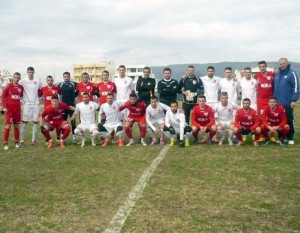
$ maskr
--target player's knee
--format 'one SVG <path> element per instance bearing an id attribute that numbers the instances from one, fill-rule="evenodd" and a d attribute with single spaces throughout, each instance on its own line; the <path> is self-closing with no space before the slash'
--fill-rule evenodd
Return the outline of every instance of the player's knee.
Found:
<path id="1" fill-rule="evenodd" d="M 170 125 L 168 132 L 169 130 L 170 134 L 175 135 L 175 133 L 176 133 L 174 128 L 171 126 Z"/>
<path id="2" fill-rule="evenodd" d="M 81 135 L 81 130 L 77 128 L 74 130 L 74 134 L 79 135 Z"/>
<path id="3" fill-rule="evenodd" d="M 107 132 L 107 130 L 102 123 L 99 123 L 98 126 L 98 131 L 101 132 Z"/>
<path id="4" fill-rule="evenodd" d="M 193 130 L 192 129 L 190 126 L 186 126 L 184 129 L 184 134 L 189 133 Z"/>

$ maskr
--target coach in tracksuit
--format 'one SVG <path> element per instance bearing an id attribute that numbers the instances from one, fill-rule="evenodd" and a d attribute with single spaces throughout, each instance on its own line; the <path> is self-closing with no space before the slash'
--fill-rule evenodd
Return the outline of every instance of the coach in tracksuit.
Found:
<path id="1" fill-rule="evenodd" d="M 294 132 L 295 134 L 294 121 L 293 110 L 299 97 L 300 92 L 299 81 L 299 75 L 295 71 L 291 69 L 287 59 L 282 57 L 279 61 L 279 65 L 280 67 L 275 77 L 274 86 L 274 94 L 277 98 L 279 104 L 284 106 L 286 112 L 288 123 L 290 127 L 290 131 L 287 136 L 288 144 L 293 145 L 294 143 Z"/>
<path id="2" fill-rule="evenodd" d="M 178 82 L 174 79 L 171 78 L 171 76 L 172 72 L 170 68 L 166 67 L 163 71 L 164 79 L 163 79 L 158 82 L 158 87 L 157 85 L 160 101 L 160 102 L 165 104 L 169 107 L 172 101 L 176 101 L 177 97 L 178 87 Z"/>
<path id="3" fill-rule="evenodd" d="M 190 113 L 193 108 L 193 107 L 197 105 L 198 95 L 203 95 L 203 92 L 204 88 L 201 79 L 195 76 L 195 69 L 193 65 L 189 65 L 187 71 L 187 75 L 183 76 L 181 80 L 179 82 L 178 92 L 183 95 L 183 111 L 184 109 L 186 123 L 190 124 L 189 123 L 190 117 Z"/>

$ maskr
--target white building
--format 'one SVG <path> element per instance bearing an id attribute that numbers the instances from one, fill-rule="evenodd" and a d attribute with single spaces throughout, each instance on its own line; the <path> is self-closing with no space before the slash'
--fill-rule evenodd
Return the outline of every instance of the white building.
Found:
<path id="1" fill-rule="evenodd" d="M 2 95 L 2 93 L 5 87 L 11 82 L 12 82 L 12 77 L 8 70 L 3 69 L 1 70 L 0 68 L 0 98 Z M 1 97 L 0 100 L 1 102 Z"/>

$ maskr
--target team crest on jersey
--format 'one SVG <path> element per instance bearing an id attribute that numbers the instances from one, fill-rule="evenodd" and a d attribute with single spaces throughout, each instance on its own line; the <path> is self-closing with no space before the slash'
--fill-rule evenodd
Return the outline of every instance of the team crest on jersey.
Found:
<path id="1" fill-rule="evenodd" d="M 89 90 L 90 88 L 90 86 L 85 87 Z"/>
<path id="2" fill-rule="evenodd" d="M 267 80 L 270 81 L 271 80 L 271 76 L 267 76 Z"/>
<path id="3" fill-rule="evenodd" d="M 216 83 L 216 80 L 212 81 L 215 83 Z"/>
<path id="4" fill-rule="evenodd" d="M 139 112 L 142 110 L 140 108 L 136 108 L 136 111 Z"/>
<path id="5" fill-rule="evenodd" d="M 287 77 L 287 75 L 285 75 L 284 78 L 285 80 Z"/>
<path id="6" fill-rule="evenodd" d="M 208 116 L 208 112 L 204 112 L 204 116 Z"/>
<path id="7" fill-rule="evenodd" d="M 235 86 L 235 83 L 232 83 L 232 86 Z"/>
<path id="8" fill-rule="evenodd" d="M 21 91 L 21 88 L 18 88 L 18 92 L 21 93 L 22 89 Z"/>
<path id="9" fill-rule="evenodd" d="M 232 112 L 232 110 L 230 109 L 228 109 L 228 112 Z"/>
<path id="10" fill-rule="evenodd" d="M 252 116 L 248 116 L 248 120 L 251 120 L 252 118 Z"/>
<path id="11" fill-rule="evenodd" d="M 54 90 L 52 90 L 52 94 L 56 94 L 56 91 Z"/>
<path id="12" fill-rule="evenodd" d="M 114 105 L 113 109 L 116 110 L 116 107 Z"/>
<path id="13" fill-rule="evenodd" d="M 111 88 L 111 85 L 107 85 L 108 88 Z"/>
<path id="14" fill-rule="evenodd" d="M 34 84 L 35 85 L 38 83 L 35 81 Z"/>
<path id="15" fill-rule="evenodd" d="M 278 117 L 279 114 L 278 113 L 274 113 L 274 116 L 277 117 Z"/>
<path id="16" fill-rule="evenodd" d="M 91 105 L 89 108 L 91 111 L 93 109 Z"/>
<path id="17" fill-rule="evenodd" d="M 197 81 L 195 80 L 193 80 L 193 84 L 197 84 Z"/>

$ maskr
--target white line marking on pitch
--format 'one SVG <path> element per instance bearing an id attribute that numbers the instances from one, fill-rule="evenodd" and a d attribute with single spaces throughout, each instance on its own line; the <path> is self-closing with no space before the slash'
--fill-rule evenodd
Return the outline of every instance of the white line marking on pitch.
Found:
<path id="1" fill-rule="evenodd" d="M 154 159 L 149 167 L 145 170 L 135 186 L 133 188 L 129 194 L 127 199 L 122 206 L 120 206 L 116 214 L 112 219 L 107 227 L 104 232 L 107 233 L 119 233 L 122 228 L 126 220 L 132 209 L 135 205 L 136 202 L 140 197 L 149 179 L 156 169 L 158 165 L 162 160 L 165 156 L 169 149 L 169 146 L 165 146 L 160 152 L 158 156 Z"/>

